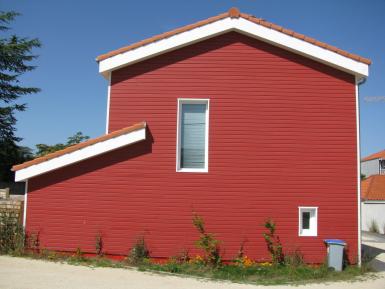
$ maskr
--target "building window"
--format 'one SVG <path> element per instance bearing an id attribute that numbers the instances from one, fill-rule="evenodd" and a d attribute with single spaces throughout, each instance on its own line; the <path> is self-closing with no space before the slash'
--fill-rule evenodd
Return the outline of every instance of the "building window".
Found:
<path id="1" fill-rule="evenodd" d="M 208 172 L 208 128 L 209 100 L 205 99 L 178 99 L 177 151 L 177 171 L 184 172 Z"/>
<path id="2" fill-rule="evenodd" d="M 318 222 L 317 218 L 318 218 L 317 214 L 318 208 L 316 207 L 299 207 L 299 236 L 317 236 L 317 222 Z"/>
<path id="3" fill-rule="evenodd" d="M 385 174 L 385 160 L 380 159 L 382 160 L 379 161 L 380 167 L 380 174 L 383 174 L 381 175 Z"/>

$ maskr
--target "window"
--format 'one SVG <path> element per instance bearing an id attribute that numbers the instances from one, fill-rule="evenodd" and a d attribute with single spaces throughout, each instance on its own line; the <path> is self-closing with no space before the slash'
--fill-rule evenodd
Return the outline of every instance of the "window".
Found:
<path id="1" fill-rule="evenodd" d="M 379 161 L 380 167 L 380 174 L 385 174 L 385 160 L 380 159 L 382 160 Z"/>
<path id="2" fill-rule="evenodd" d="M 209 100 L 205 99 L 178 99 L 178 111 L 177 144 L 177 171 L 184 172 L 208 172 L 208 112 Z"/>
<path id="3" fill-rule="evenodd" d="M 318 208 L 316 207 L 299 207 L 299 236 L 317 236 L 317 214 Z"/>

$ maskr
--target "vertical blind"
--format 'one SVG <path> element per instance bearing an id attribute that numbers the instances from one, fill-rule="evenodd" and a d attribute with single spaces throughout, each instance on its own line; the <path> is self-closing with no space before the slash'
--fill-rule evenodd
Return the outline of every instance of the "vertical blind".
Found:
<path id="1" fill-rule="evenodd" d="M 302 229 L 310 229 L 310 214 L 311 216 L 310 212 L 305 212 L 307 211 L 303 212 L 302 213 Z"/>
<path id="2" fill-rule="evenodd" d="M 182 104 L 181 111 L 181 143 L 180 168 L 205 168 L 205 140 L 206 118 L 206 112 L 207 108 L 206 104 Z"/>

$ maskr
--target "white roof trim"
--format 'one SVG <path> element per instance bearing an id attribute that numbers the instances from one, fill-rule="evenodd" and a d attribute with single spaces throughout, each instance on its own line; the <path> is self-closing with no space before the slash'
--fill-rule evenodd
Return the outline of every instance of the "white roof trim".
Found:
<path id="1" fill-rule="evenodd" d="M 223 19 L 183 32 L 161 40 L 147 44 L 120 54 L 110 57 L 99 62 L 99 72 L 107 77 L 109 72 L 144 60 L 209 38 L 231 31 L 236 31 L 261 40 L 282 48 L 315 60 L 360 77 L 368 77 L 369 67 L 367 64 L 355 60 L 297 38 L 258 24 L 243 18 L 232 18 L 228 17 Z"/>
<path id="2" fill-rule="evenodd" d="M 24 181 L 28 179 L 45 173 L 54 170 L 67 166 L 110 151 L 117 149 L 121 147 L 141 141 L 146 139 L 146 128 L 142 128 L 113 138 L 90 145 L 80 149 L 34 165 L 19 170 L 15 172 L 15 182 Z"/>
<path id="3" fill-rule="evenodd" d="M 368 204 L 385 204 L 385 200 L 366 200 L 362 201 L 363 203 Z"/>

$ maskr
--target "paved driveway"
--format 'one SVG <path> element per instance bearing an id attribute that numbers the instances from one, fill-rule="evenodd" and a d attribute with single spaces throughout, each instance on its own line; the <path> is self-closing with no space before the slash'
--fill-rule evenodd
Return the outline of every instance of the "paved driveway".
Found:
<path id="1" fill-rule="evenodd" d="M 385 235 L 371 233 L 367 232 L 363 232 L 362 235 L 363 258 L 373 259 L 371 262 L 371 266 L 377 270 L 377 271 L 381 271 L 385 272 Z"/>
<path id="2" fill-rule="evenodd" d="M 363 282 L 346 282 L 330 283 L 329 285 L 321 284 L 316 284 L 295 287 L 289 286 L 273 286 L 269 287 L 202 280 L 191 278 L 154 274 L 132 270 L 112 268 L 93 268 L 48 262 L 44 261 L 4 256 L 0 256 L 0 289 L 120 289 L 124 288 L 135 289 L 164 289 L 168 288 L 177 289 L 212 289 L 216 288 L 239 289 L 261 289 L 272 288 L 276 289 L 289 288 L 301 289 L 305 288 L 312 289 L 360 289 L 364 288 L 377 289 L 385 289 L 385 273 L 381 272 L 378 279 L 369 279 Z"/>

